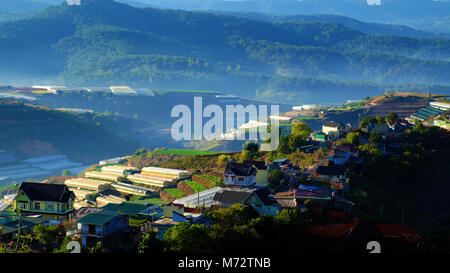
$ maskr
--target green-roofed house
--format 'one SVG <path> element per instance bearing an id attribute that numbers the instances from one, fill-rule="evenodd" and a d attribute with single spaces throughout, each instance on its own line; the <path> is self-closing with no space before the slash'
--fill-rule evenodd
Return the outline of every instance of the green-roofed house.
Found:
<path id="1" fill-rule="evenodd" d="M 47 221 L 39 217 L 14 217 L 5 222 L 0 225 L 0 241 L 7 241 L 12 240 L 16 238 L 20 227 L 20 233 L 23 234 L 30 232 L 35 225 L 42 224 Z"/>
<path id="2" fill-rule="evenodd" d="M 77 221 L 78 227 L 78 234 L 81 236 L 83 245 L 86 246 L 89 241 L 95 241 L 100 240 L 104 238 L 117 232 L 125 230 L 129 227 L 129 215 L 125 213 L 113 211 L 101 211 L 97 212 L 91 213 L 81 218 Z"/>
<path id="3" fill-rule="evenodd" d="M 311 137 L 313 141 L 315 141 L 326 142 L 327 140 L 327 135 L 325 133 L 321 132 L 317 132 L 315 133 L 311 133 Z"/>
<path id="4" fill-rule="evenodd" d="M 129 215 L 131 219 L 151 219 L 155 220 L 160 218 L 163 214 L 163 210 L 156 205 L 144 204 L 140 203 L 128 202 L 124 202 L 120 204 L 110 203 L 101 208 L 104 211 L 112 211 L 116 212 L 125 213 Z"/>

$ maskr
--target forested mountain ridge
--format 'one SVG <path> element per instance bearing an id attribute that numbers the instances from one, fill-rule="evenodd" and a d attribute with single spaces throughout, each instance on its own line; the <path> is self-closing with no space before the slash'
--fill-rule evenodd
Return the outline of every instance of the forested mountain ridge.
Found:
<path id="1" fill-rule="evenodd" d="M 65 4 L 49 8 L 32 18 L 0 24 L 0 70 L 3 76 L 0 80 L 25 78 L 29 75 L 58 78 L 60 83 L 69 85 L 124 84 L 149 87 L 200 88 L 238 93 L 253 98 L 257 92 L 278 91 L 303 92 L 302 86 L 282 90 L 272 83 L 281 80 L 304 82 L 304 78 L 319 79 L 323 81 L 370 81 L 379 84 L 450 84 L 450 39 L 430 39 L 384 35 L 372 35 L 348 28 L 338 23 L 320 22 L 266 22 L 246 18 L 200 12 L 146 8 L 140 9 L 109 0 L 84 0 L 82 6 L 69 6 Z"/>

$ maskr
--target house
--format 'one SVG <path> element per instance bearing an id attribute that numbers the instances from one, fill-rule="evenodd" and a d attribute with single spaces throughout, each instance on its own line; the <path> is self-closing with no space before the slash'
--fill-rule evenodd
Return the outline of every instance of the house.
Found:
<path id="1" fill-rule="evenodd" d="M 326 142 L 327 140 L 327 134 L 323 132 L 314 132 L 316 133 L 311 133 L 311 138 L 313 141 Z"/>
<path id="2" fill-rule="evenodd" d="M 295 197 L 295 192 L 294 192 L 288 191 L 290 192 L 282 192 L 276 193 L 274 197 L 277 202 L 281 208 L 292 208 L 297 207 L 297 205 Z"/>
<path id="3" fill-rule="evenodd" d="M 66 221 L 71 219 L 74 212 L 74 205 L 75 195 L 66 185 L 39 183 L 23 182 L 20 186 L 18 193 L 14 201 L 14 210 L 24 216 L 29 215 L 34 215 L 38 214 L 42 216 L 44 220 Z"/>
<path id="4" fill-rule="evenodd" d="M 20 228 L 20 234 L 25 234 L 32 231 L 35 225 L 43 224 L 47 221 L 39 217 L 22 217 L 20 218 L 16 216 L 8 217 L 10 219 L 1 219 L 3 220 L 0 226 L 0 241 L 10 241 L 16 239 Z M 0 217 L 2 217 L 1 213 Z"/>
<path id="5" fill-rule="evenodd" d="M 103 212 L 104 211 L 112 211 L 116 212 L 125 213 L 131 217 L 129 218 L 142 219 L 154 216 L 158 214 L 161 210 L 157 205 L 151 205 L 147 203 L 145 204 L 129 202 L 124 202 L 120 204 L 110 203 L 102 207 Z"/>
<path id="6" fill-rule="evenodd" d="M 184 206 L 172 204 L 167 206 L 163 207 L 164 212 L 164 216 L 157 220 L 152 223 L 153 231 L 157 232 L 157 236 L 159 240 L 163 240 L 165 232 L 170 228 L 180 223 L 198 224 L 208 226 L 212 223 L 211 219 L 204 216 L 199 210 L 186 208 Z"/>
<path id="7" fill-rule="evenodd" d="M 341 123 L 337 122 L 330 121 L 326 121 L 322 126 L 322 132 L 329 136 L 335 135 L 339 136 L 343 128 L 343 126 Z"/>
<path id="8" fill-rule="evenodd" d="M 256 182 L 256 176 L 257 170 L 253 167 L 251 165 L 238 163 L 234 162 L 229 162 L 226 167 L 224 174 L 225 185 L 248 186 L 254 185 Z"/>
<path id="9" fill-rule="evenodd" d="M 223 191 L 223 188 L 219 187 L 215 187 L 204 191 L 202 191 L 173 201 L 174 204 L 179 204 L 185 206 L 183 207 L 191 208 L 195 208 L 200 207 L 209 208 L 214 203 L 213 199 L 216 193 L 219 192 Z"/>
<path id="10" fill-rule="evenodd" d="M 351 148 L 348 146 L 340 145 L 336 147 L 335 147 L 332 152 L 332 156 L 331 156 L 328 158 L 329 162 L 333 162 L 335 164 L 340 165 L 344 165 L 349 159 L 352 154 L 351 152 Z"/>
<path id="11" fill-rule="evenodd" d="M 275 216 L 280 207 L 276 200 L 271 197 L 271 194 L 268 188 L 254 189 L 246 189 L 238 188 L 236 189 L 226 189 L 222 192 L 218 192 L 214 197 L 214 205 L 217 207 L 230 207 L 235 204 L 240 204 L 252 206 L 260 215 L 270 215 Z"/>
<path id="12" fill-rule="evenodd" d="M 300 188 L 294 191 L 294 197 L 296 201 L 297 206 L 301 205 L 305 206 L 308 204 L 314 207 L 321 208 L 327 208 L 331 204 L 332 198 L 332 194 L 331 190 L 327 187 L 307 186 L 303 186 L 303 188 L 301 184 Z"/>
<path id="13" fill-rule="evenodd" d="M 256 184 L 266 186 L 268 182 L 268 167 L 265 161 L 244 161 L 244 164 L 246 164 L 250 165 L 256 169 Z"/>
<path id="14" fill-rule="evenodd" d="M 346 176 L 345 173 L 345 167 L 342 165 L 330 164 L 327 166 L 318 166 L 315 173 L 315 176 L 322 180 L 325 180 L 330 182 L 341 183 L 345 183 Z"/>
<path id="15" fill-rule="evenodd" d="M 91 213 L 81 218 L 77 221 L 78 233 L 82 239 L 82 244 L 86 246 L 90 241 L 95 241 L 103 239 L 117 232 L 126 230 L 129 226 L 129 218 L 128 214 L 119 212 L 111 211 L 100 211 Z"/>
<path id="16" fill-rule="evenodd" d="M 374 123 L 370 123 L 366 129 L 367 133 L 370 133 L 375 132 L 380 133 L 384 135 L 388 133 L 390 131 L 390 127 L 386 124 Z"/>
<path id="17" fill-rule="evenodd" d="M 275 166 L 276 165 L 280 166 L 287 165 L 290 163 L 290 160 L 288 159 L 283 158 L 285 159 L 277 159 L 272 162 Z"/>

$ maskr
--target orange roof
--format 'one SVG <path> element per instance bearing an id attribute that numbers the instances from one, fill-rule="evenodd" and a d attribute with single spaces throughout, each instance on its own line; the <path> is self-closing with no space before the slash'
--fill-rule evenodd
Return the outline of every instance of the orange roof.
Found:
<path id="1" fill-rule="evenodd" d="M 406 241 L 412 242 L 416 242 L 418 241 L 417 234 L 416 232 L 404 225 L 400 224 L 375 224 L 376 227 L 382 236 L 387 237 L 397 238 L 401 238 L 405 240 Z"/>
<path id="2" fill-rule="evenodd" d="M 334 210 L 330 210 L 329 212 L 328 210 L 328 214 L 332 217 L 344 219 L 350 218 L 343 212 Z"/>
<path id="3" fill-rule="evenodd" d="M 354 227 L 354 223 L 341 223 L 337 224 L 328 224 L 312 226 L 308 227 L 305 231 L 306 234 L 336 238 L 340 238 L 341 237 L 347 233 Z"/>

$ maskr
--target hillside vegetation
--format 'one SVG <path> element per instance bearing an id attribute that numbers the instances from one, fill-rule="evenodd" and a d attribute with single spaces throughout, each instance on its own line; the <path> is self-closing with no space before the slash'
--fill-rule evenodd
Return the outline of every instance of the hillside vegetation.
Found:
<path id="1" fill-rule="evenodd" d="M 81 162 L 90 163 L 106 158 L 130 153 L 138 147 L 138 142 L 130 140 L 127 136 L 119 133 L 127 123 L 112 117 L 99 114 L 88 114 L 76 115 L 64 112 L 25 105 L 21 102 L 7 102 L 0 99 L 0 149 L 10 152 L 22 158 L 52 154 L 65 154 L 73 160 Z"/>

